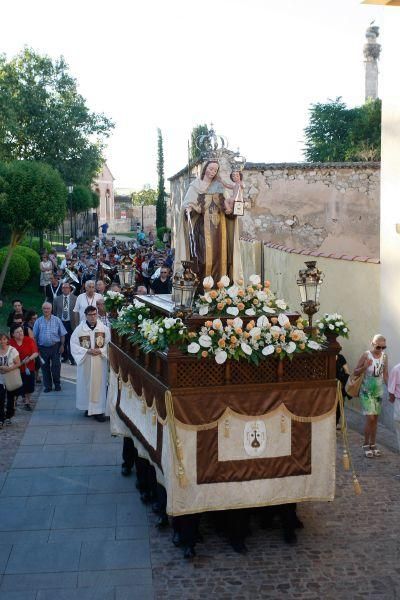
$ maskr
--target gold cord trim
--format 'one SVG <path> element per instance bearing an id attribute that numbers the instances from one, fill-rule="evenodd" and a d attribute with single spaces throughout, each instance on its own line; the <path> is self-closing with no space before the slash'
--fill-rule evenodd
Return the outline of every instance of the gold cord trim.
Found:
<path id="1" fill-rule="evenodd" d="M 357 477 L 350 451 L 348 436 L 347 425 L 347 421 L 345 415 L 344 408 L 344 404 L 342 392 L 341 384 L 338 380 L 337 389 L 337 395 L 339 403 L 341 416 L 341 428 L 343 439 L 343 443 L 344 447 L 343 452 L 343 465 L 345 470 L 352 470 L 352 475 L 354 491 L 355 495 L 360 495 L 362 493 L 362 489 Z"/>

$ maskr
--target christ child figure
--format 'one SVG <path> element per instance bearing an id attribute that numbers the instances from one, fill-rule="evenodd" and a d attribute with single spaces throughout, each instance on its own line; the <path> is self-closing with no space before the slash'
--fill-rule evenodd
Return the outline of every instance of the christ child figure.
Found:
<path id="1" fill-rule="evenodd" d="M 243 175 L 241 171 L 233 170 L 230 175 L 230 178 L 233 184 L 222 182 L 225 188 L 232 190 L 232 194 L 229 198 L 225 199 L 225 206 L 227 213 L 228 213 L 240 216 L 244 215 L 243 192 L 244 186 L 242 181 Z"/>

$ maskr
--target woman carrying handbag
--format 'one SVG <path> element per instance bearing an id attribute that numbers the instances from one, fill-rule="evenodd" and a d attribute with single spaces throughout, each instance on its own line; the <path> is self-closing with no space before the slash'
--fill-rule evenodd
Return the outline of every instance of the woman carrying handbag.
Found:
<path id="1" fill-rule="evenodd" d="M 22 385 L 22 381 L 20 371 L 20 359 L 18 351 L 14 348 L 10 347 L 8 334 L 0 333 L 0 429 L 5 425 L 11 425 L 11 420 L 14 415 L 15 409 L 15 398 Z"/>
<path id="2" fill-rule="evenodd" d="M 384 382 L 387 386 L 388 380 L 388 365 L 387 356 L 384 350 L 386 350 L 386 340 L 382 335 L 378 334 L 373 337 L 371 344 L 371 349 L 363 353 L 358 362 L 353 374 L 349 379 L 346 390 L 349 395 L 355 396 L 354 391 L 351 386 L 356 383 L 360 385 L 359 392 L 359 398 L 361 403 L 362 411 L 366 418 L 364 434 L 364 443 L 362 447 L 366 458 L 372 458 L 381 456 L 381 452 L 376 445 L 376 436 L 378 417 L 381 412 L 384 389 Z"/>

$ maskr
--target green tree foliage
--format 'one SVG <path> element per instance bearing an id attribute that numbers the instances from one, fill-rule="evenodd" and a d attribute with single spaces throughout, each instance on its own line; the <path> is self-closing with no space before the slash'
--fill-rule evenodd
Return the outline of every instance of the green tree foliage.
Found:
<path id="1" fill-rule="evenodd" d="M 381 128 L 381 100 L 370 100 L 360 107 L 347 108 L 346 104 L 339 97 L 324 104 L 318 103 L 311 105 L 309 124 L 305 129 L 305 159 L 312 162 L 334 162 L 380 160 Z"/>
<path id="2" fill-rule="evenodd" d="M 137 192 L 133 192 L 131 196 L 132 204 L 133 206 L 148 205 L 156 205 L 157 201 L 157 191 L 146 185 L 143 189 Z"/>
<path id="3" fill-rule="evenodd" d="M 29 230 L 39 230 L 54 229 L 64 220 L 66 205 L 66 188 L 58 172 L 48 165 L 32 161 L 18 160 L 0 168 L 0 221 L 10 226 L 11 236 L 9 250 L 0 275 L 0 293 L 2 288 L 10 260 L 15 248 Z"/>
<path id="4" fill-rule="evenodd" d="M 7 162 L 18 159 L 33 160 L 46 162 L 58 170 L 66 183 L 90 185 L 93 178 L 100 169 L 103 161 L 102 154 L 104 143 L 114 125 L 105 115 L 91 112 L 86 105 L 85 99 L 78 93 L 76 81 L 68 72 L 68 66 L 62 57 L 53 61 L 49 56 L 42 56 L 26 47 L 22 52 L 8 62 L 5 55 L 0 55 L 0 159 Z"/>
<path id="5" fill-rule="evenodd" d="M 196 162 L 201 159 L 201 149 L 197 146 L 198 142 L 198 138 L 203 135 L 207 135 L 209 132 L 209 127 L 205 124 L 199 124 L 192 129 L 191 135 L 190 158 L 190 162 Z"/>
<path id="6" fill-rule="evenodd" d="M 165 227 L 167 214 L 166 199 L 165 183 L 164 174 L 164 164 L 163 141 L 162 134 L 160 129 L 158 129 L 158 158 L 157 162 L 158 184 L 157 194 L 156 211 L 156 228 Z"/>
<path id="7" fill-rule="evenodd" d="M 81 185 L 76 185 L 71 196 L 72 211 L 76 214 L 84 212 L 88 210 L 92 207 L 93 200 L 92 195 L 92 191 L 88 187 Z"/>
<path id="8" fill-rule="evenodd" d="M 91 191 L 91 206 L 94 210 L 95 209 L 99 208 L 100 202 L 100 198 L 99 194 L 98 194 L 92 190 Z"/>
<path id="9" fill-rule="evenodd" d="M 14 253 L 23 256 L 27 261 L 29 265 L 30 273 L 30 277 L 35 276 L 40 274 L 40 257 L 38 252 L 27 246 L 21 245 L 17 245 L 14 250 Z M 4 247 L 0 249 L 0 252 L 8 252 L 9 247 Z"/>
<path id="10" fill-rule="evenodd" d="M 39 254 L 40 252 L 40 239 L 37 237 L 25 236 L 20 243 L 20 246 L 27 247 Z M 50 252 L 52 249 L 52 245 L 47 240 L 43 240 L 43 248 L 46 252 Z"/>
<path id="11" fill-rule="evenodd" d="M 6 292 L 16 291 L 22 288 L 26 284 L 30 277 L 30 268 L 28 262 L 25 257 L 18 253 L 12 254 L 10 258 L 7 249 L 2 249 L 0 252 L 0 269 L 2 274 L 5 273 L 4 281 L 1 282 L 1 287 Z M 5 266 L 7 263 L 7 268 L 5 272 Z"/>

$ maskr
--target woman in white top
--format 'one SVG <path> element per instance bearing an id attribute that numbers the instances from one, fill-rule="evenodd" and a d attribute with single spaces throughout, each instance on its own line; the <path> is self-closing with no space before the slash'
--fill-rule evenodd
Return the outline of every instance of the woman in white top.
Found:
<path id="1" fill-rule="evenodd" d="M 49 259 L 48 254 L 44 253 L 42 257 L 40 264 L 40 286 L 43 287 L 44 294 L 46 286 L 50 283 L 53 272 L 54 267 L 53 262 Z"/>
<path id="2" fill-rule="evenodd" d="M 4 374 L 13 370 L 19 369 L 20 365 L 20 359 L 18 351 L 9 345 L 9 337 L 4 333 L 0 333 L 0 429 L 5 425 L 11 425 L 11 419 L 14 415 L 15 410 L 14 406 L 15 402 L 15 397 L 18 390 L 12 391 L 7 391 L 5 384 L 5 379 Z"/>
<path id="3" fill-rule="evenodd" d="M 363 353 L 359 360 L 354 372 L 355 376 L 364 373 L 359 395 L 362 411 L 366 418 L 364 435 L 365 435 L 363 448 L 365 456 L 368 458 L 378 457 L 382 454 L 376 445 L 376 434 L 378 417 L 381 412 L 384 384 L 388 384 L 388 365 L 387 356 L 384 350 L 386 350 L 386 339 L 380 334 L 376 334 L 373 338 L 371 344 L 371 349 Z"/>

